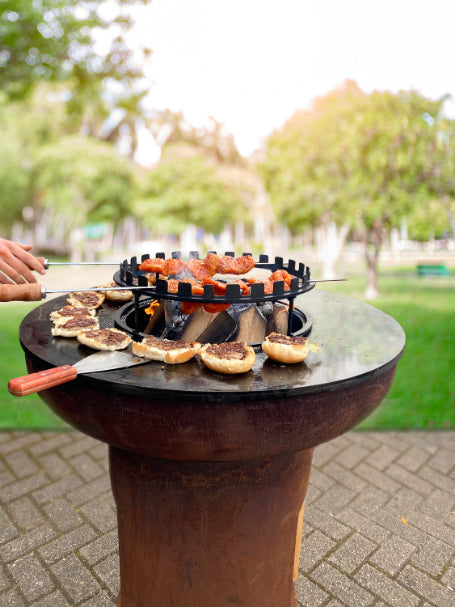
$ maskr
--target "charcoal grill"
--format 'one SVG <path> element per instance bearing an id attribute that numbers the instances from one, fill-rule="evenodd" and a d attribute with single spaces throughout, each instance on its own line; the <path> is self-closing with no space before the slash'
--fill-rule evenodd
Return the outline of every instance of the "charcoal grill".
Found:
<path id="1" fill-rule="evenodd" d="M 313 320 L 312 339 L 322 348 L 320 353 L 309 356 L 302 364 L 285 366 L 268 360 L 263 352 L 257 353 L 255 366 L 249 373 L 230 377 L 212 373 L 197 359 L 184 364 L 167 366 L 155 361 L 140 366 L 78 376 L 74 381 L 39 393 L 42 399 L 65 421 L 86 434 L 109 444 L 110 478 L 117 507 L 120 567 L 119 607 L 143 607 L 151 604 L 163 607 L 297 607 L 294 584 L 298 571 L 303 506 L 310 476 L 313 448 L 338 436 L 355 426 L 378 406 L 390 388 L 406 340 L 399 324 L 376 308 L 339 295 L 314 290 L 301 296 Z M 49 314 L 66 303 L 64 296 L 35 307 L 21 323 L 20 338 L 30 373 L 76 361 L 92 352 L 73 339 L 52 338 Z M 116 304 L 105 302 L 99 312 L 100 326 L 112 326 Z"/>
<path id="2" fill-rule="evenodd" d="M 155 276 L 155 284 L 150 284 L 148 278 L 149 272 L 138 270 L 141 263 L 151 257 L 145 253 L 138 262 L 137 256 L 122 262 L 119 269 L 114 275 L 114 280 L 118 285 L 126 288 L 140 286 L 145 288 L 134 292 L 134 303 L 127 304 L 120 309 L 115 318 L 116 325 L 123 330 L 132 334 L 135 339 L 140 339 L 145 336 L 143 329 L 147 319 L 144 310 L 153 299 L 200 304 L 238 304 L 244 306 L 251 304 L 260 305 L 269 302 L 287 302 L 288 312 L 287 335 L 304 336 L 310 333 L 312 326 L 312 320 L 309 314 L 295 308 L 295 298 L 313 289 L 315 285 L 311 280 L 310 268 L 304 264 L 291 259 L 285 262 L 284 258 L 278 256 L 271 259 L 267 254 L 261 254 L 255 264 L 254 270 L 265 270 L 271 273 L 283 269 L 293 276 L 289 289 L 286 290 L 284 281 L 274 281 L 272 293 L 265 293 L 263 282 L 249 284 L 250 294 L 243 295 L 238 284 L 227 282 L 225 295 L 215 294 L 213 284 L 203 284 L 204 294 L 198 295 L 192 293 L 191 284 L 180 281 L 177 293 L 169 292 L 167 280 Z M 189 259 L 200 259 L 199 251 L 190 251 Z M 179 260 L 182 256 L 181 251 L 174 251 L 170 257 Z M 159 251 L 154 258 L 166 259 L 165 253 Z M 224 256 L 235 257 L 235 252 L 227 251 Z M 251 342 L 250 345 L 259 348 L 260 342 Z M 216 250 L 208 253 L 217 254 Z"/>

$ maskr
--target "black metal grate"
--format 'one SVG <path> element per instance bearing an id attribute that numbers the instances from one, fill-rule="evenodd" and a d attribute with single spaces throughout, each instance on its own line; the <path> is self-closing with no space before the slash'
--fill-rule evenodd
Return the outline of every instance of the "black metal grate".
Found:
<path id="1" fill-rule="evenodd" d="M 291 300 L 315 287 L 310 278 L 310 268 L 293 260 L 289 260 L 285 263 L 283 257 L 275 257 L 274 261 L 270 261 L 268 255 L 261 254 L 253 269 L 267 269 L 272 273 L 277 270 L 284 270 L 293 276 L 289 289 L 286 291 L 284 281 L 275 281 L 273 287 L 273 293 L 268 294 L 264 292 L 264 284 L 260 282 L 249 284 L 250 295 L 242 295 L 240 285 L 227 283 L 225 295 L 214 294 L 214 286 L 210 284 L 204 285 L 204 295 L 197 295 L 192 293 L 190 283 L 180 282 L 177 293 L 169 292 L 167 280 L 157 279 L 155 285 L 149 285 L 147 276 L 151 272 L 143 272 L 139 270 L 140 263 L 150 258 L 150 255 L 143 255 L 139 264 L 136 257 L 123 261 L 118 272 L 114 276 L 115 282 L 121 286 L 140 286 L 147 287 L 142 293 L 152 295 L 159 299 L 164 299 L 202 303 L 256 303 L 286 299 Z M 198 251 L 191 251 L 189 257 L 199 259 Z M 172 257 L 176 259 L 181 257 L 181 252 L 172 252 Z M 154 257 L 165 259 L 165 253 L 157 253 Z M 225 255 L 235 257 L 234 252 L 226 252 Z M 215 250 L 210 252 L 216 254 Z"/>
<path id="2" fill-rule="evenodd" d="M 264 283 L 260 282 L 249 284 L 250 295 L 243 295 L 238 284 L 227 282 L 225 295 L 214 294 L 214 286 L 210 284 L 203 285 L 204 295 L 193 294 L 191 283 L 179 282 L 177 293 L 169 292 L 167 280 L 156 278 L 156 285 L 150 285 L 148 279 L 149 272 L 139 270 L 139 265 L 151 256 L 145 253 L 138 262 L 137 257 L 122 261 L 120 268 L 114 275 L 114 279 L 117 284 L 124 287 L 135 286 L 140 286 L 145 288 L 134 292 L 135 298 L 135 326 L 138 330 L 141 306 L 139 302 L 141 295 L 151 296 L 158 300 L 169 300 L 199 303 L 228 304 L 257 304 L 287 300 L 289 304 L 288 321 L 288 335 L 293 334 L 294 322 L 294 301 L 296 297 L 314 288 L 315 283 L 311 281 L 309 267 L 290 259 L 285 263 L 283 257 L 275 257 L 272 262 L 267 254 L 261 254 L 253 269 L 269 270 L 271 274 L 277 270 L 284 270 L 293 276 L 289 289 L 286 290 L 284 281 L 276 281 L 273 285 L 273 293 L 264 293 Z M 199 259 L 199 251 L 190 251 L 189 258 Z M 182 257 L 180 250 L 171 253 L 171 258 L 178 259 Z M 165 253 L 156 253 L 155 258 L 166 259 Z M 235 257 L 235 253 L 230 251 L 223 254 L 227 256 Z M 217 254 L 215 250 L 209 253 Z M 249 252 L 242 255 L 250 255 Z"/>

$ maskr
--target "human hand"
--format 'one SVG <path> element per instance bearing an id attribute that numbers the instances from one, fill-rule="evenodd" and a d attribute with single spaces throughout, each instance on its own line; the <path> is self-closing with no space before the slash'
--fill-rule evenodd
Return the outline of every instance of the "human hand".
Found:
<path id="1" fill-rule="evenodd" d="M 4 239 L 0 237 L 0 283 L 9 284 L 20 284 L 37 282 L 35 275 L 31 272 L 35 271 L 42 275 L 46 274 L 43 266 L 33 255 L 28 252 L 32 247 L 29 245 L 25 245 Z"/>

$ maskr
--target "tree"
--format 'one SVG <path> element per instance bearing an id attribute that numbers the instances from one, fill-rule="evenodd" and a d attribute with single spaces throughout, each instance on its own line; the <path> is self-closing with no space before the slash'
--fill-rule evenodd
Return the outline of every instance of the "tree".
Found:
<path id="1" fill-rule="evenodd" d="M 120 113 L 120 118 L 116 123 L 103 138 L 105 141 L 116 143 L 126 136 L 129 140 L 129 150 L 128 155 L 130 159 L 134 159 L 139 143 L 138 136 L 138 132 L 141 127 L 148 126 L 151 120 L 143 106 L 143 100 L 149 91 L 145 91 L 135 92 L 119 99 L 114 104 L 113 109 Z"/>
<path id="2" fill-rule="evenodd" d="M 197 148 L 200 152 L 221 164 L 246 165 L 237 148 L 232 134 L 226 131 L 225 126 L 214 118 L 210 116 L 210 125 L 197 128 L 189 123 L 182 112 L 174 112 L 167 109 L 157 113 L 154 118 L 149 120 L 148 125 L 157 142 L 163 150 L 167 147 L 177 144 L 185 144 Z"/>
<path id="3" fill-rule="evenodd" d="M 440 199 L 435 198 L 430 200 L 424 205 L 417 206 L 406 216 L 406 224 L 410 239 L 423 242 L 433 241 L 435 238 L 439 238 L 448 233 L 450 226 L 448 219 L 447 210 Z"/>
<path id="4" fill-rule="evenodd" d="M 357 117 L 353 122 L 350 142 L 351 152 L 349 156 L 350 180 L 357 199 L 357 222 L 362 232 L 367 266 L 367 284 L 366 295 L 371 298 L 377 296 L 377 269 L 379 254 L 387 228 L 399 225 L 400 220 L 414 209 L 427 205 L 433 196 L 432 191 L 435 187 L 434 174 L 437 163 L 443 158 L 436 158 L 435 153 L 440 147 L 439 138 L 444 98 L 437 101 L 431 101 L 413 91 L 395 94 L 384 92 L 372 92 L 357 109 Z M 438 185 L 444 189 L 448 186 L 437 179 Z"/>
<path id="5" fill-rule="evenodd" d="M 309 227 L 315 228 L 318 234 L 317 243 L 321 251 L 324 278 L 334 278 L 334 266 L 350 228 L 354 223 L 355 202 L 347 186 L 346 145 L 349 136 L 351 108 L 363 94 L 356 84 L 348 81 L 342 88 L 314 100 L 312 110 L 296 112 L 286 123 L 282 129 L 274 132 L 267 140 L 266 159 L 257 166 L 263 178 L 278 220 L 288 227 L 293 235 L 300 234 Z"/>
<path id="6" fill-rule="evenodd" d="M 143 224 L 162 233 L 179 235 L 189 223 L 211 233 L 219 234 L 227 223 L 233 223 L 240 217 L 245 218 L 248 212 L 240 193 L 217 176 L 216 167 L 209 163 L 203 156 L 197 155 L 182 156 L 178 154 L 169 153 L 156 168 L 146 177 L 143 189 L 143 197 L 137 208 L 137 212 L 142 218 Z"/>
<path id="7" fill-rule="evenodd" d="M 35 199 L 41 208 L 51 207 L 63 211 L 73 219 L 73 225 L 82 226 L 88 222 L 108 222 L 116 225 L 131 213 L 136 192 L 136 183 L 135 166 L 125 158 L 117 154 L 110 145 L 89 139 L 70 136 L 41 148 L 37 154 L 34 168 L 35 172 Z"/>
<path id="8" fill-rule="evenodd" d="M 0 88 L 10 99 L 19 99 L 29 94 L 36 84 L 45 80 L 51 82 L 72 82 L 72 91 L 77 95 L 83 88 L 86 77 L 96 77 L 99 81 L 110 79 L 121 82 L 124 87 L 128 88 L 141 77 L 140 60 L 134 61 L 132 52 L 125 43 L 125 35 L 132 25 L 132 20 L 122 9 L 139 1 L 145 4 L 150 0 L 117 0 L 108 4 L 105 0 L 81 0 L 76 3 L 71 0 L 38 0 L 34 2 L 27 0 L 3 0 L 0 9 Z M 110 41 L 107 51 L 101 52 L 95 42 L 101 32 L 111 32 Z M 150 54 L 149 49 L 143 49 L 144 58 Z"/>
<path id="9" fill-rule="evenodd" d="M 22 211 L 24 207 L 31 206 L 34 195 L 34 169 L 37 151 L 39 147 L 55 141 L 66 132 L 65 119 L 65 109 L 59 98 L 58 90 L 51 91 L 48 85 L 41 85 L 36 87 L 27 104 L 16 102 L 9 102 L 0 96 L 0 220 L 0 224 L 5 230 L 9 230 L 14 222 L 22 220 Z"/>
<path id="10" fill-rule="evenodd" d="M 447 161 L 447 147 L 453 148 L 453 138 L 443 115 L 444 98 L 436 101 L 429 100 L 413 91 L 395 94 L 377 91 L 367 95 L 360 90 L 355 83 L 347 81 L 342 87 L 315 101 L 310 111 L 298 113 L 284 126 L 283 130 L 272 135 L 268 143 L 266 160 L 262 167 L 267 186 L 283 221 L 296 231 L 309 223 L 315 224 L 332 221 L 340 225 L 347 222 L 356 227 L 362 236 L 367 266 L 367 282 L 366 295 L 371 298 L 377 295 L 377 269 L 379 253 L 386 231 L 417 206 L 426 204 L 438 191 L 439 196 L 453 194 L 452 160 Z"/>

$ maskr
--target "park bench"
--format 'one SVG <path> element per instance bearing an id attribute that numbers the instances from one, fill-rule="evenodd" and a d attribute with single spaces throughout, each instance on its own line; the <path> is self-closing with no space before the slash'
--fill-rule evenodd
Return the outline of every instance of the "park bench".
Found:
<path id="1" fill-rule="evenodd" d="M 450 272 L 446 265 L 442 263 L 419 263 L 417 266 L 417 270 L 418 276 L 450 276 Z"/>

